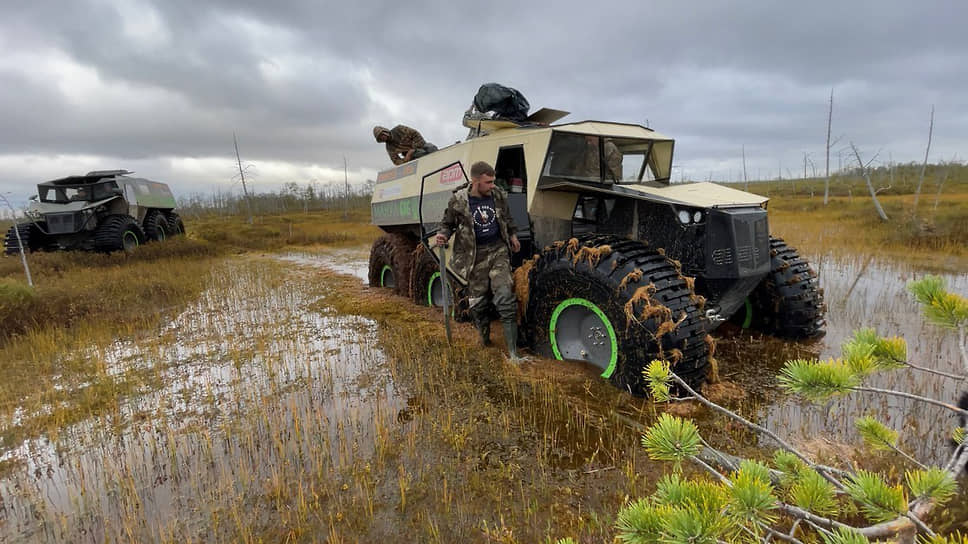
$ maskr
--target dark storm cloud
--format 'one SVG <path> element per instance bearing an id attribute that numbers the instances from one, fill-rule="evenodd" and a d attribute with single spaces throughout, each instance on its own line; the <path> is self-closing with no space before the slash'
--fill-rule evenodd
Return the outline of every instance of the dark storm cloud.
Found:
<path id="1" fill-rule="evenodd" d="M 0 100 L 0 190 L 9 189 L 16 157 L 103 157 L 113 165 L 129 160 L 172 165 L 181 157 L 222 158 L 230 165 L 232 131 L 237 131 L 246 159 L 293 165 L 292 171 L 274 167 L 272 175 L 305 175 L 305 168 L 341 170 L 344 155 L 360 179 L 387 165 L 385 154 L 370 136 L 370 125 L 404 123 L 418 127 L 428 139 L 444 145 L 464 137 L 459 118 L 481 83 L 495 80 L 521 89 L 535 107 L 546 106 L 573 111 L 572 120 L 592 118 L 644 123 L 677 138 L 678 169 L 699 177 L 737 177 L 743 147 L 754 170 L 802 172 L 803 154 L 821 161 L 829 92 L 835 91 L 834 133 L 871 151 L 889 150 L 895 160 L 916 160 L 923 151 L 930 105 L 937 107 L 934 159 L 954 157 L 968 133 L 967 44 L 961 30 L 968 8 L 956 3 L 602 2 L 498 2 L 482 5 L 427 1 L 395 3 L 212 1 L 201 4 L 184 0 L 130 2 L 38 2 L 10 7 L 0 25 Z M 30 170 L 22 160 L 16 178 Z M 220 171 L 208 179 L 226 179 Z"/>

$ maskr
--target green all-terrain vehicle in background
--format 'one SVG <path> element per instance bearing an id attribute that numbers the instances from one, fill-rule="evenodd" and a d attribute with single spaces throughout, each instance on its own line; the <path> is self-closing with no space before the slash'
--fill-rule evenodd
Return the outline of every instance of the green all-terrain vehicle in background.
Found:
<path id="1" fill-rule="evenodd" d="M 373 244 L 369 266 L 370 285 L 387 287 L 422 304 L 439 305 L 442 295 L 437 250 L 427 248 L 452 192 L 466 183 L 465 167 L 482 160 L 494 164 L 499 184 L 505 188 L 522 249 L 512 256 L 524 342 L 538 352 L 558 359 L 581 360 L 599 368 L 602 376 L 623 389 L 645 393 L 642 371 L 653 359 L 667 359 L 682 378 L 698 386 L 706 377 L 713 342 L 707 335 L 727 319 L 781 337 L 797 339 L 823 335 L 824 307 L 816 273 L 797 252 L 769 232 L 765 197 L 711 183 L 670 184 L 674 139 L 639 125 L 593 121 L 552 125 L 564 112 L 544 109 L 521 121 L 464 119 L 479 136 L 379 173 L 372 200 L 372 221 L 386 233 Z M 449 272 L 458 318 L 466 279 Z"/>
<path id="2" fill-rule="evenodd" d="M 38 195 L 33 196 L 26 212 L 27 220 L 10 228 L 5 236 L 4 245 L 6 254 L 18 254 L 22 248 L 28 251 L 72 250 L 90 250 L 108 252 L 120 250 L 130 251 L 145 241 L 159 241 L 185 232 L 183 221 L 174 210 L 176 203 L 171 191 L 166 184 L 141 178 L 130 177 L 131 172 L 124 170 L 91 171 L 84 175 L 66 177 L 38 184 Z"/>

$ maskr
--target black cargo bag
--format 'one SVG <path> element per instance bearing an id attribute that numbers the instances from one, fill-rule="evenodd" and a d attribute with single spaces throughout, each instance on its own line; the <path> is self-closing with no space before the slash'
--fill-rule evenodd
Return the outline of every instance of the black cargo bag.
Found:
<path id="1" fill-rule="evenodd" d="M 474 107 L 481 113 L 493 111 L 500 117 L 516 121 L 522 121 L 527 118 L 530 105 L 527 100 L 518 90 L 495 83 L 486 83 L 481 86 L 474 99 Z"/>

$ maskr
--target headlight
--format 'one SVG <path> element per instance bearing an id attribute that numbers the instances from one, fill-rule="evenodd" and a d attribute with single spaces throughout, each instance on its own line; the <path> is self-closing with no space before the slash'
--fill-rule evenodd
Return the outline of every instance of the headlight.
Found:
<path id="1" fill-rule="evenodd" d="M 678 217 L 681 223 L 684 224 L 689 224 L 690 220 L 690 213 L 686 210 L 680 210 L 678 213 Z"/>
<path id="2" fill-rule="evenodd" d="M 697 223 L 701 222 L 702 218 L 702 212 L 700 211 L 696 211 L 693 215 L 693 222 Z"/>

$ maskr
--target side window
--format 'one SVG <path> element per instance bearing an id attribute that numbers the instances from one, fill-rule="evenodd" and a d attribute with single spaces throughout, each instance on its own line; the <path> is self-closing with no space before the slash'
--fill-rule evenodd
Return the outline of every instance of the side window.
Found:
<path id="1" fill-rule="evenodd" d="M 135 204 L 137 201 L 137 195 L 133 184 L 127 182 L 124 186 L 124 195 L 129 205 Z"/>

